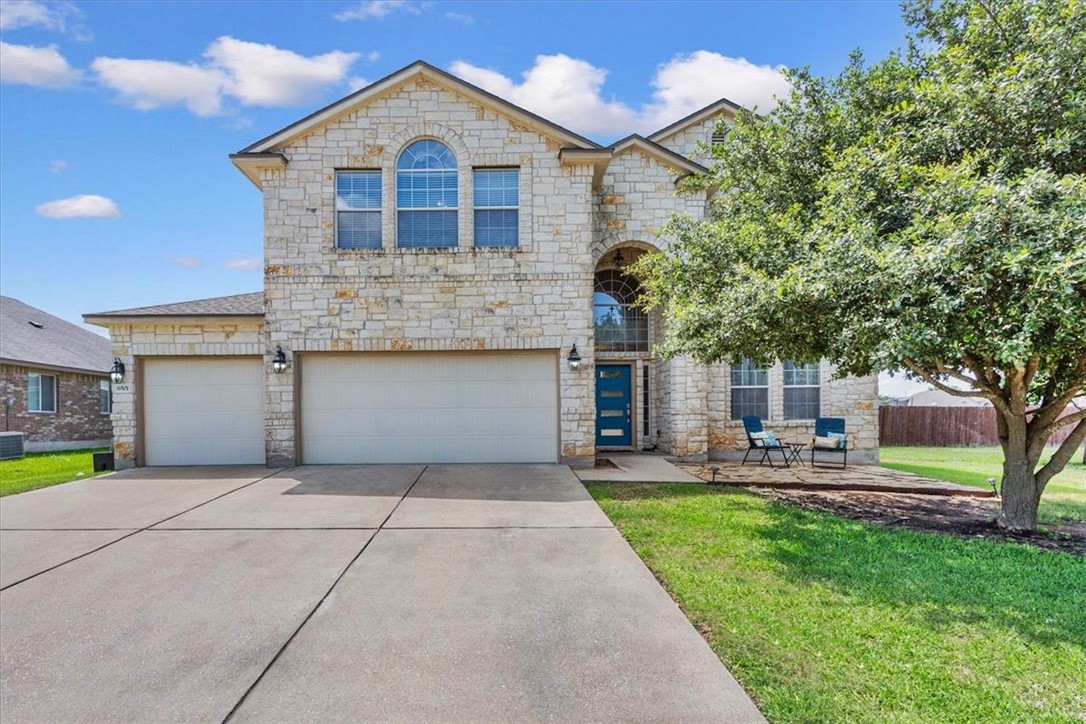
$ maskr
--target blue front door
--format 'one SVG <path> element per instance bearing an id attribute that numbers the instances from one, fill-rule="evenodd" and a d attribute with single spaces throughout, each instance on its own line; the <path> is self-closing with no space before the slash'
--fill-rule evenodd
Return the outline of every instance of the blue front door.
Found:
<path id="1" fill-rule="evenodd" d="M 631 402 L 631 367 L 627 365 L 596 365 L 596 447 L 627 447 L 632 445 Z"/>

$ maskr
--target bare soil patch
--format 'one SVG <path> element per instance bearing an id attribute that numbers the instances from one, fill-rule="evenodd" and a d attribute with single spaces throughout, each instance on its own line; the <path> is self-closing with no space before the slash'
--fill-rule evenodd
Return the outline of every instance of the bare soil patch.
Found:
<path id="1" fill-rule="evenodd" d="M 838 492 L 750 487 L 751 492 L 806 509 L 819 511 L 883 526 L 1021 543 L 1086 556 L 1086 521 L 1059 525 L 1045 526 L 1040 531 L 1030 534 L 1011 533 L 998 527 L 999 501 L 990 499 L 856 491 Z"/>

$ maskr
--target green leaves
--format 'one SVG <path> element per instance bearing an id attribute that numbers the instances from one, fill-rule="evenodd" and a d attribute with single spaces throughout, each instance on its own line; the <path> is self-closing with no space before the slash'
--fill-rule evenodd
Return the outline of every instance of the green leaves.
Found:
<path id="1" fill-rule="evenodd" d="M 904 11 L 916 30 L 908 51 L 866 67 L 858 53 L 838 78 L 816 78 L 805 70 L 791 71 L 794 95 L 764 119 L 743 113 L 715 153 L 709 177 L 690 183 L 716 187 L 708 219 L 675 218 L 667 229 L 669 253 L 645 258 L 640 268 L 649 303 L 669 312 L 667 354 L 689 353 L 700 360 L 828 357 L 846 374 L 898 368 L 906 358 L 936 375 L 938 363 L 962 371 L 970 360 L 988 360 L 995 368 L 1022 365 L 1032 356 L 1063 367 L 1086 356 L 1086 86 L 1086 4 L 1076 0 L 916 1 Z"/>

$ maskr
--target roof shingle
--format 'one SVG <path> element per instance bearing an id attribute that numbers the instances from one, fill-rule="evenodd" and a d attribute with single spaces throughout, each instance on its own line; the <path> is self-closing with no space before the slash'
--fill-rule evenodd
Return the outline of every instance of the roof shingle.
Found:
<path id="1" fill-rule="evenodd" d="M 111 343 L 108 339 L 13 298 L 0 296 L 0 359 L 14 363 L 80 370 L 106 375 L 112 364 Z"/>
<path id="2" fill-rule="evenodd" d="M 264 292 L 250 293 L 150 306 L 108 311 L 84 315 L 87 317 L 148 317 L 167 316 L 171 317 L 192 316 L 260 316 L 264 314 Z"/>

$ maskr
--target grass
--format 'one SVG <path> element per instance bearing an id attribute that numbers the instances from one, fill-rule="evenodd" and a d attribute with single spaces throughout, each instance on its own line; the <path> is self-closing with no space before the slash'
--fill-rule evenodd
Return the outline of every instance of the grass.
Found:
<path id="1" fill-rule="evenodd" d="M 81 472 L 85 478 L 100 474 L 93 472 L 92 453 L 105 451 L 100 449 L 85 449 L 72 451 L 41 453 L 31 453 L 21 459 L 0 461 L 0 497 L 23 492 L 75 480 Z"/>
<path id="2" fill-rule="evenodd" d="M 974 487 L 990 488 L 987 482 L 988 478 L 995 478 L 998 483 L 1002 475 L 1002 450 L 998 447 L 882 447 L 879 451 L 880 466 Z M 1041 521 L 1049 524 L 1074 520 L 1079 521 L 1086 520 L 1086 465 L 1082 464 L 1081 452 L 1077 452 L 1065 469 L 1048 483 L 1042 497 L 1038 513 Z M 1046 461 L 1056 448 L 1050 446 L 1041 461 Z"/>
<path id="3" fill-rule="evenodd" d="M 994 721 L 1071 722 L 1086 718 L 1086 558 L 1009 543 L 882 528 L 821 513 L 806 511 L 744 492 L 719 490 L 700 485 L 591 484 L 588 488 L 628 541 L 669 591 L 772 722 L 973 722 Z"/>

